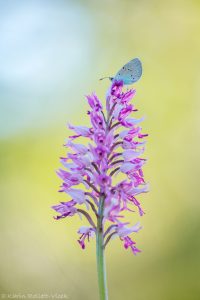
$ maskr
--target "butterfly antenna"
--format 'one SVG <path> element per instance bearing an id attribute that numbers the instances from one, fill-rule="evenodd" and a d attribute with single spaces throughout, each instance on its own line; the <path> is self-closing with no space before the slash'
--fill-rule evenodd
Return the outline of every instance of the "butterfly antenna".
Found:
<path id="1" fill-rule="evenodd" d="M 98 80 L 102 80 L 107 78 L 111 80 L 112 82 L 113 78 L 114 77 L 110 77 L 109 76 L 101 78 Z"/>
<path id="2" fill-rule="evenodd" d="M 104 78 L 100 78 L 99 80 L 103 80 L 107 78 L 110 79 L 112 78 L 110 77 L 102 77 Z"/>

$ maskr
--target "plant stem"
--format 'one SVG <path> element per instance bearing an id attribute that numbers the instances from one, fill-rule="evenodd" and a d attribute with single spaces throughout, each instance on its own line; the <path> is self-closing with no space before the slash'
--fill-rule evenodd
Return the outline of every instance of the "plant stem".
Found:
<path id="1" fill-rule="evenodd" d="M 104 206 L 105 196 L 101 196 L 100 198 L 98 216 L 97 222 L 96 239 L 96 250 L 97 266 L 98 280 L 99 290 L 99 294 L 100 300 L 108 300 L 108 295 L 106 277 L 106 268 L 105 264 L 104 247 L 104 242 L 103 233 L 104 235 L 103 228 L 103 214 Z"/>

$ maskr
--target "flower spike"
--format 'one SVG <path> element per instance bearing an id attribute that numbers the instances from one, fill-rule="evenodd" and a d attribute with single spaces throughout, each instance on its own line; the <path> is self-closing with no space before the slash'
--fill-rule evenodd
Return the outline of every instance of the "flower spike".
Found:
<path id="1" fill-rule="evenodd" d="M 88 221 L 90 227 L 81 227 L 78 232 L 81 236 L 78 241 L 82 249 L 85 249 L 85 239 L 97 235 L 99 221 L 101 224 L 101 229 L 103 232 L 103 243 L 105 248 L 110 240 L 117 236 L 124 244 L 125 249 L 130 248 L 134 254 L 140 252 L 129 235 L 137 233 L 141 228 L 138 224 L 132 227 L 128 228 L 126 223 L 121 223 L 125 210 L 134 213 L 138 212 L 141 217 L 144 213 L 139 200 L 137 198 L 139 194 L 148 192 L 148 186 L 145 181 L 142 168 L 146 161 L 142 156 L 145 149 L 145 143 L 144 138 L 148 135 L 142 133 L 142 129 L 138 124 L 143 121 L 143 118 L 134 118 L 137 110 L 131 102 L 137 92 L 131 88 L 123 92 L 123 82 L 114 80 L 106 95 L 106 112 L 103 112 L 103 105 L 95 93 L 86 96 L 90 109 L 88 114 L 91 122 L 91 127 L 69 125 L 69 129 L 74 131 L 75 135 L 71 135 L 65 145 L 69 151 L 66 157 L 61 158 L 61 162 L 65 168 L 57 171 L 58 176 L 63 180 L 60 192 L 64 192 L 71 197 L 70 201 L 59 204 L 51 207 L 60 214 L 54 218 L 57 220 L 70 217 L 77 215 L 86 217 L 83 219 Z M 88 145 L 73 142 L 80 137 L 88 139 Z M 123 181 L 119 180 L 120 174 L 124 174 L 125 178 Z"/>

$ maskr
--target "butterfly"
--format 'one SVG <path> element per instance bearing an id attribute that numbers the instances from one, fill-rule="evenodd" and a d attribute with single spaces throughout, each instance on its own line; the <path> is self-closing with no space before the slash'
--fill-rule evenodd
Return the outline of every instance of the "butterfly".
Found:
<path id="1" fill-rule="evenodd" d="M 125 85 L 129 85 L 134 83 L 138 81 L 140 78 L 142 74 L 142 66 L 141 62 L 138 58 L 134 58 L 123 66 L 117 73 L 114 77 L 106 77 L 99 79 L 102 80 L 105 78 L 109 78 L 112 82 L 114 80 L 119 81 L 123 81 L 124 86 Z"/>

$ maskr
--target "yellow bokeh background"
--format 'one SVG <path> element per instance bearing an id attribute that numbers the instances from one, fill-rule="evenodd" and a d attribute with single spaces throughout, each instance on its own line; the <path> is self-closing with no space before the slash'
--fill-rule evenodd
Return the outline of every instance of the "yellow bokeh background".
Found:
<path id="1" fill-rule="evenodd" d="M 77 242 L 77 230 L 82 223 L 76 217 L 56 222 L 53 218 L 54 213 L 50 207 L 64 200 L 66 196 L 57 192 L 60 182 L 54 171 L 60 167 L 59 158 L 67 151 L 62 146 L 69 133 L 66 127 L 67 122 L 77 125 L 88 125 L 89 121 L 86 113 L 88 108 L 84 95 L 94 91 L 104 100 L 109 81 L 98 81 L 100 77 L 115 74 L 122 65 L 134 57 L 140 57 L 144 70 L 142 79 L 134 85 L 137 90 L 134 104 L 139 108 L 138 117 L 145 116 L 143 131 L 149 133 L 146 155 L 148 162 L 145 168 L 145 175 L 151 186 L 150 193 L 140 197 L 146 213 L 144 217 L 133 216 L 133 223 L 139 220 L 143 226 L 143 230 L 134 237 L 142 253 L 135 257 L 115 239 L 109 246 L 106 253 L 109 293 L 109 299 L 122 300 L 200 300 L 200 192 L 199 188 L 200 168 L 200 38 L 200 4 L 199 0 L 139 1 L 124 0 L 80 1 L 6 1 L 0 0 L 0 8 L 0 170 L 1 207 L 0 212 L 0 294 L 48 294 L 48 299 L 57 294 L 65 294 L 68 299 L 97 300 L 98 296 L 95 257 L 95 241 L 90 242 L 85 251 L 81 250 Z"/>

